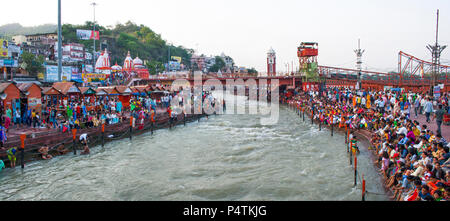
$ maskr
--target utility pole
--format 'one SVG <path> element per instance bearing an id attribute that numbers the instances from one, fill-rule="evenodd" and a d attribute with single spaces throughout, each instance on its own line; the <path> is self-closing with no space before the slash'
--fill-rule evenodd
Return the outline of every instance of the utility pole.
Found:
<path id="1" fill-rule="evenodd" d="M 62 35 L 61 18 L 61 0 L 58 0 L 58 81 L 62 81 Z"/>
<path id="2" fill-rule="evenodd" d="M 170 42 L 168 45 L 168 64 L 167 62 L 168 68 L 168 72 L 170 72 L 170 68 L 171 54 L 171 46 L 172 46 Z"/>
<path id="3" fill-rule="evenodd" d="M 442 51 L 447 47 L 446 45 L 442 46 L 438 44 L 438 40 L 439 16 L 439 8 L 437 11 L 436 36 L 436 41 L 434 46 L 430 45 L 427 46 L 427 49 L 431 52 L 432 56 L 432 64 L 433 62 L 432 71 L 432 79 L 430 87 L 431 87 L 430 92 L 431 96 L 433 96 L 433 89 L 435 85 L 436 87 L 436 78 L 440 71 L 440 56 Z"/>
<path id="4" fill-rule="evenodd" d="M 94 15 L 93 26 L 94 26 L 93 29 L 94 33 L 93 44 L 93 63 L 94 73 L 95 71 L 95 65 L 96 59 L 95 55 L 96 49 L 96 23 L 95 12 L 95 8 L 98 4 L 94 2 L 90 4 L 93 6 Z"/>
<path id="5" fill-rule="evenodd" d="M 357 61 L 356 66 L 358 70 L 358 87 L 356 88 L 361 89 L 362 87 L 362 81 L 361 77 L 362 65 L 362 56 L 365 51 L 360 48 L 360 39 L 358 39 L 358 49 L 354 50 L 354 53 L 355 51 L 357 57 Z"/>

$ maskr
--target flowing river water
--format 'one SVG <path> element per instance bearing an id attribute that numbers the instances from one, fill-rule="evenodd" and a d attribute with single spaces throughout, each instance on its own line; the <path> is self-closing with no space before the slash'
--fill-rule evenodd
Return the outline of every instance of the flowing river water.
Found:
<path id="1" fill-rule="evenodd" d="M 332 138 L 328 129 L 320 130 L 307 119 L 303 120 L 293 111 L 284 106 L 280 106 L 279 122 L 275 125 L 265 126 L 260 124 L 261 115 L 219 115 L 201 119 L 200 123 L 196 121 L 170 129 L 164 129 L 134 137 L 132 141 L 125 139 L 107 143 L 104 148 L 100 146 L 92 148 L 89 156 L 75 156 L 71 154 L 55 158 L 49 161 L 39 161 L 28 163 L 23 171 L 19 168 L 3 170 L 0 174 L 0 200 L 5 201 L 28 200 L 36 201 L 43 200 L 70 201 L 74 200 L 113 201 L 149 201 L 166 200 L 173 201 L 186 200 L 190 201 L 225 200 L 251 201 L 255 200 L 294 201 L 320 201 L 325 200 L 338 201 L 345 200 L 356 201 L 361 200 L 361 186 L 359 178 L 357 187 L 354 187 L 354 172 L 349 162 L 344 135 L 336 133 Z M 358 158 L 359 173 L 365 175 L 367 193 L 366 200 L 388 200 L 384 192 L 380 178 L 370 159 L 367 149 L 363 147 Z M 249 105 L 257 105 L 256 101 L 251 101 Z"/>

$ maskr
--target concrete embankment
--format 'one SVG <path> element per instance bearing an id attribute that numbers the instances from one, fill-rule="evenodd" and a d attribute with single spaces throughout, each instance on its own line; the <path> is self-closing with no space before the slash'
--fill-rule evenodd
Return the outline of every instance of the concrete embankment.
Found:
<path id="1" fill-rule="evenodd" d="M 76 133 L 76 138 L 74 142 L 71 130 L 64 133 L 55 131 L 45 133 L 27 134 L 24 144 L 25 144 L 24 157 L 24 164 L 37 160 L 41 160 L 41 154 L 37 151 L 44 146 L 49 146 L 49 154 L 55 156 L 60 155 L 56 149 L 62 145 L 69 151 L 76 153 L 83 149 L 78 139 L 81 134 L 88 134 L 89 146 L 92 147 L 116 140 L 128 138 L 148 132 L 164 128 L 169 128 L 178 125 L 198 120 L 206 115 L 187 115 L 185 118 L 184 115 L 178 115 L 177 120 L 171 121 L 167 113 L 162 113 L 156 115 L 154 124 L 150 119 L 145 120 L 143 125 L 139 123 L 137 119 L 135 122 L 135 127 L 130 129 L 130 118 L 125 118 L 122 122 L 115 124 L 105 125 L 103 133 L 101 126 L 93 128 L 78 129 Z M 19 137 L 15 137 L 9 140 L 8 141 L 5 146 L 9 148 L 12 147 L 17 147 L 16 159 L 17 157 L 16 166 L 20 166 L 22 163 L 20 146 L 21 148 L 21 141 Z M 5 151 L 0 154 L 0 159 L 4 161 L 7 166 L 11 165 Z"/>

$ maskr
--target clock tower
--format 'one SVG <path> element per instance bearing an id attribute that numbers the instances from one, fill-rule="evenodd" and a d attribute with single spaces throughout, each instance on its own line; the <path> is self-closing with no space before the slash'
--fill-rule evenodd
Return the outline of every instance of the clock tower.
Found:
<path id="1" fill-rule="evenodd" d="M 276 76 L 276 54 L 275 52 L 271 47 L 267 54 L 267 75 L 270 76 Z"/>

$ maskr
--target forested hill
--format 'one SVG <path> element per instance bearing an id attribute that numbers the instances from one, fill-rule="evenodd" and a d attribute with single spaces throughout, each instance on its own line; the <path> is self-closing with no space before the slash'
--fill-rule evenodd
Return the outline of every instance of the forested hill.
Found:
<path id="1" fill-rule="evenodd" d="M 146 61 L 151 73 L 154 74 L 164 69 L 163 64 L 168 62 L 168 51 L 170 47 L 170 55 L 182 57 L 182 63 L 190 68 L 190 59 L 193 53 L 193 49 L 187 49 L 182 46 L 169 46 L 167 42 L 166 40 L 162 39 L 161 35 L 156 33 L 148 27 L 142 25 L 138 25 L 129 21 L 124 24 L 118 24 L 114 27 L 96 26 L 96 30 L 100 30 L 100 42 L 107 41 L 112 65 L 117 62 L 121 66 L 129 50 L 133 59 L 138 56 L 141 60 Z M 76 36 L 76 30 L 78 29 L 93 30 L 93 22 L 87 22 L 82 25 L 75 25 L 67 24 L 63 25 L 64 44 L 71 42 L 84 44 L 87 48 L 91 49 L 93 45 L 93 40 L 79 40 Z M 100 50 L 100 44 L 96 43 L 97 50 Z"/>

